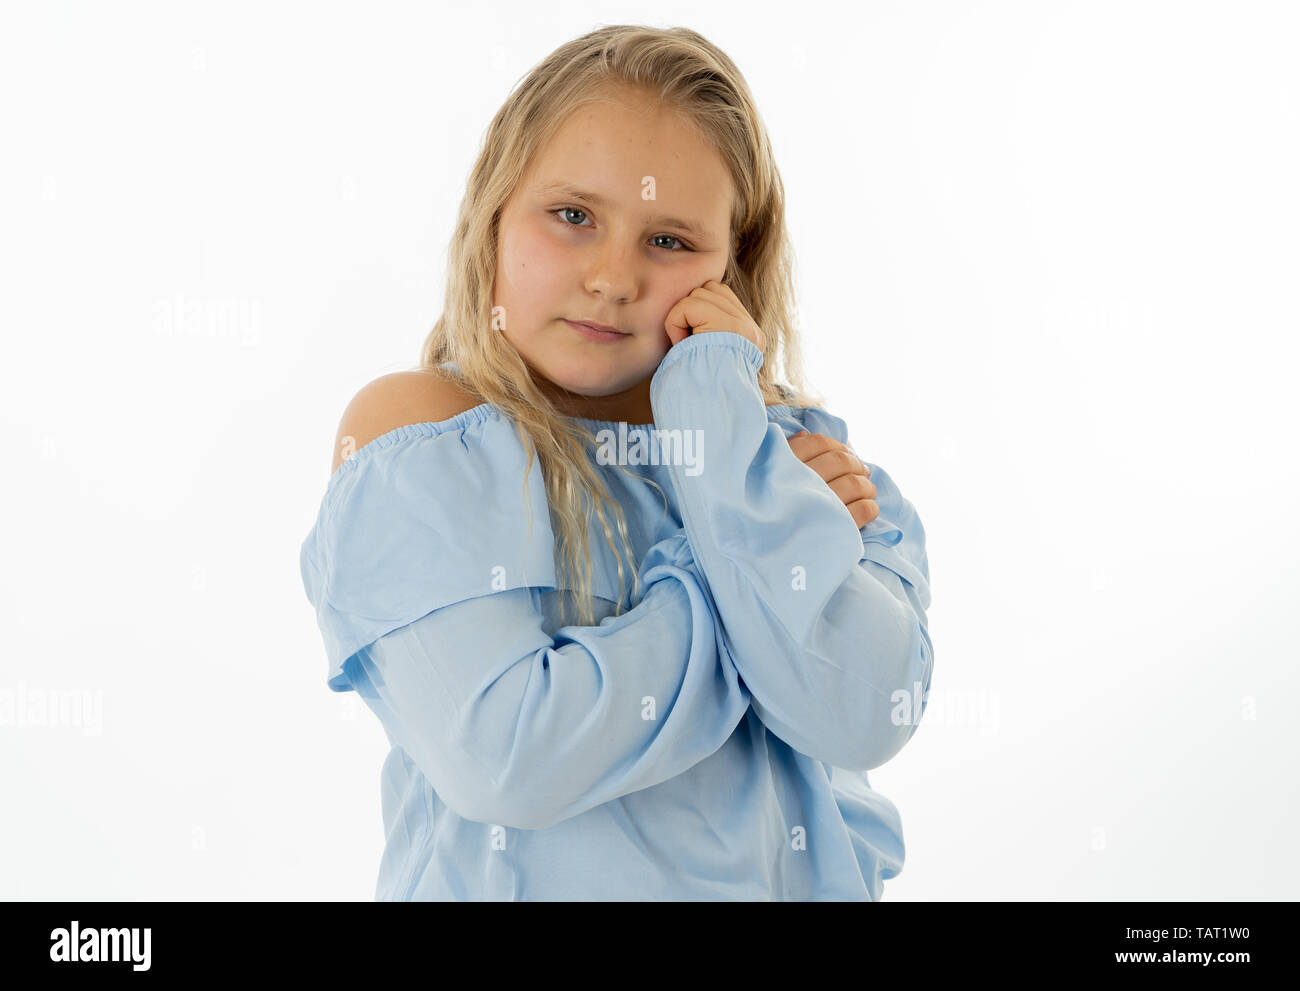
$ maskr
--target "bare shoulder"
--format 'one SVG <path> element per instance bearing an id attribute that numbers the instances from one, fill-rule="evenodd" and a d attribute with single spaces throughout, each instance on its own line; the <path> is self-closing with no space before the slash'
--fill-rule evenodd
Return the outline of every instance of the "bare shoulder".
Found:
<path id="1" fill-rule="evenodd" d="M 397 428 L 414 423 L 444 421 L 480 404 L 480 400 L 459 385 L 452 377 L 438 369 L 417 369 L 386 374 L 365 385 L 352 399 L 343 414 L 335 440 L 331 475 L 350 456 L 375 439 Z"/>

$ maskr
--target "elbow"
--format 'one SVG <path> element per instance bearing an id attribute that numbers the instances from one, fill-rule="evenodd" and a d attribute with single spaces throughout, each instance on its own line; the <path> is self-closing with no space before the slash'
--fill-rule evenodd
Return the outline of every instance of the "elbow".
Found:
<path id="1" fill-rule="evenodd" d="M 927 705 L 933 667 L 932 645 L 924 624 L 918 621 L 906 656 L 899 668 L 903 673 L 899 684 L 890 685 L 888 691 L 872 688 L 872 699 L 866 708 L 868 717 L 861 723 L 865 732 L 852 744 L 851 763 L 837 765 L 847 770 L 870 771 L 882 766 L 898 754 L 914 735 Z"/>
<path id="2" fill-rule="evenodd" d="M 502 775 L 496 779 L 486 796 L 485 810 L 491 814 L 487 821 L 510 828 L 524 830 L 537 830 L 547 828 L 559 822 L 563 817 L 558 813 L 552 796 L 545 794 L 543 789 L 539 787 L 543 779 L 537 775 L 529 775 L 526 782 L 518 782 L 509 775 Z"/>
<path id="3" fill-rule="evenodd" d="M 446 789 L 436 788 L 441 799 L 458 815 L 465 820 L 517 829 L 530 830 L 543 829 L 562 821 L 563 817 L 552 802 L 540 800 L 538 796 L 527 791 L 500 784 L 482 775 L 471 782 L 462 780 Z"/>
<path id="4" fill-rule="evenodd" d="M 416 765 L 443 803 L 459 817 L 468 821 L 519 829 L 542 829 L 563 819 L 552 794 L 548 797 L 543 775 L 516 763 L 484 759 L 484 748 L 475 745 L 474 739 L 462 733 L 443 740 L 436 749 L 412 755 Z"/>
<path id="5" fill-rule="evenodd" d="M 470 741 L 462 738 L 457 769 L 444 800 L 458 815 L 467 820 L 517 829 L 530 830 L 544 829 L 563 820 L 562 796 L 557 793 L 555 778 L 547 776 L 545 767 L 516 759 L 488 761 L 476 756 L 483 751 L 475 749 Z"/>
<path id="6" fill-rule="evenodd" d="M 548 809 L 495 794 L 482 797 L 476 802 L 456 811 L 463 819 L 520 830 L 535 830 L 547 828 L 560 820 L 551 816 Z"/>
<path id="7" fill-rule="evenodd" d="M 562 821 L 565 817 L 552 796 L 538 795 L 534 789 L 523 789 L 504 786 L 491 789 L 481 811 L 487 813 L 487 817 L 478 820 L 516 829 L 527 830 L 546 829 Z"/>
<path id="8" fill-rule="evenodd" d="M 448 723 L 443 752 L 448 759 L 452 789 L 461 802 L 447 801 L 464 819 L 522 830 L 542 830 L 560 823 L 585 808 L 585 783 L 590 779 L 574 766 L 581 762 L 581 748 L 572 737 L 577 730 L 563 716 L 565 698 L 536 698 L 528 693 L 537 689 L 530 679 L 541 664 L 516 663 L 508 666 L 508 673 L 471 697 Z M 550 657 L 550 663 L 563 656 L 559 650 L 546 646 L 538 656 Z M 601 726 L 591 728 L 592 738 L 599 739 Z"/>

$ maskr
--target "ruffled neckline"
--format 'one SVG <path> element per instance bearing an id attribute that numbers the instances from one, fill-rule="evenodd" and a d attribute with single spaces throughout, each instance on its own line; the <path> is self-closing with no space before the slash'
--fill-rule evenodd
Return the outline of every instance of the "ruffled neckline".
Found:
<path id="1" fill-rule="evenodd" d="M 421 421 L 397 427 L 371 440 L 345 459 L 329 478 L 324 499 L 329 503 L 344 479 L 356 471 L 361 463 L 398 444 L 415 437 L 430 437 L 494 420 L 505 423 L 513 423 L 512 419 L 491 402 L 483 402 L 442 421 Z M 647 434 L 656 424 L 632 424 L 625 421 L 614 421 L 572 416 L 563 417 L 583 425 L 595 433 L 607 428 L 617 433 L 621 426 L 631 435 Z M 774 404 L 765 406 L 769 417 L 783 414 L 798 421 L 794 406 L 787 404 Z"/>
<path id="2" fill-rule="evenodd" d="M 627 421 L 595 419 L 561 414 L 564 419 L 583 424 L 596 431 L 603 429 L 618 430 L 621 425 L 630 431 L 647 431 L 655 426 L 654 422 L 633 424 Z M 459 416 L 477 412 L 485 406 L 504 418 L 505 414 L 491 403 L 483 403 L 462 412 Z M 766 410 L 773 410 L 793 415 L 795 407 L 790 404 L 783 403 L 766 405 Z M 441 363 L 440 368 L 449 366 L 459 373 L 459 365 L 451 359 Z M 453 418 L 450 422 L 454 422 L 458 418 Z"/>
<path id="3" fill-rule="evenodd" d="M 563 415 L 565 419 L 575 421 L 596 430 L 605 429 L 617 430 L 624 425 L 629 431 L 645 431 L 655 427 L 655 423 L 635 424 L 624 421 L 603 420 L 574 416 Z M 793 414 L 795 408 L 789 404 L 771 404 L 766 406 L 767 411 L 775 411 Z"/>

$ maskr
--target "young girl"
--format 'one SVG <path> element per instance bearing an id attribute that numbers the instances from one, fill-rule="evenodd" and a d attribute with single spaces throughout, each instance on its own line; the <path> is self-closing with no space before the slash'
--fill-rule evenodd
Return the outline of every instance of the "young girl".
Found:
<path id="1" fill-rule="evenodd" d="M 425 344 L 419 369 L 383 376 L 360 390 L 341 419 L 332 477 L 301 555 L 302 577 L 327 648 L 332 691 L 356 690 L 381 722 L 393 747 L 382 771 L 386 842 L 375 898 L 385 900 L 877 900 L 905 858 L 898 811 L 866 779 L 911 739 L 931 681 L 929 569 L 921 520 L 886 472 L 851 453 L 845 423 L 772 375 L 776 358 L 799 384 L 782 187 L 763 126 L 742 76 L 728 57 L 696 32 L 613 25 L 565 44 L 526 77 L 494 119 L 470 178 L 450 252 L 446 309 Z"/>

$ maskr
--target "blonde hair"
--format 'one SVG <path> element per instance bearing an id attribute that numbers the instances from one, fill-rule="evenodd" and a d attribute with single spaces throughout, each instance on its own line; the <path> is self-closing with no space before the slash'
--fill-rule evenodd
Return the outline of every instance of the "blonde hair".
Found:
<path id="1" fill-rule="evenodd" d="M 580 624 L 594 625 L 588 532 L 593 506 L 618 567 L 621 597 L 624 586 L 624 562 L 615 545 L 605 509 L 610 509 L 629 562 L 632 558 L 625 515 L 585 453 L 595 439 L 585 425 L 561 414 L 533 381 L 527 364 L 491 322 L 500 215 L 532 158 L 576 109 L 622 91 L 648 94 L 697 129 L 703 140 L 718 151 L 735 187 L 730 255 L 723 279 L 764 332 L 767 346 L 758 379 L 765 404 L 821 405 L 821 399 L 803 389 L 803 366 L 794 322 L 793 257 L 784 218 L 784 191 L 767 134 L 741 72 L 727 55 L 692 29 L 616 25 L 602 27 L 562 45 L 534 68 L 511 93 L 490 124 L 469 178 L 449 250 L 444 311 L 423 343 L 419 367 L 448 375 L 477 401 L 491 403 L 512 419 L 530 451 L 528 471 L 535 451 L 541 465 L 557 549 L 557 576 L 566 574 L 580 608 Z M 774 384 L 775 364 L 779 355 L 792 388 Z M 460 374 L 439 367 L 446 361 L 455 361 Z"/>

